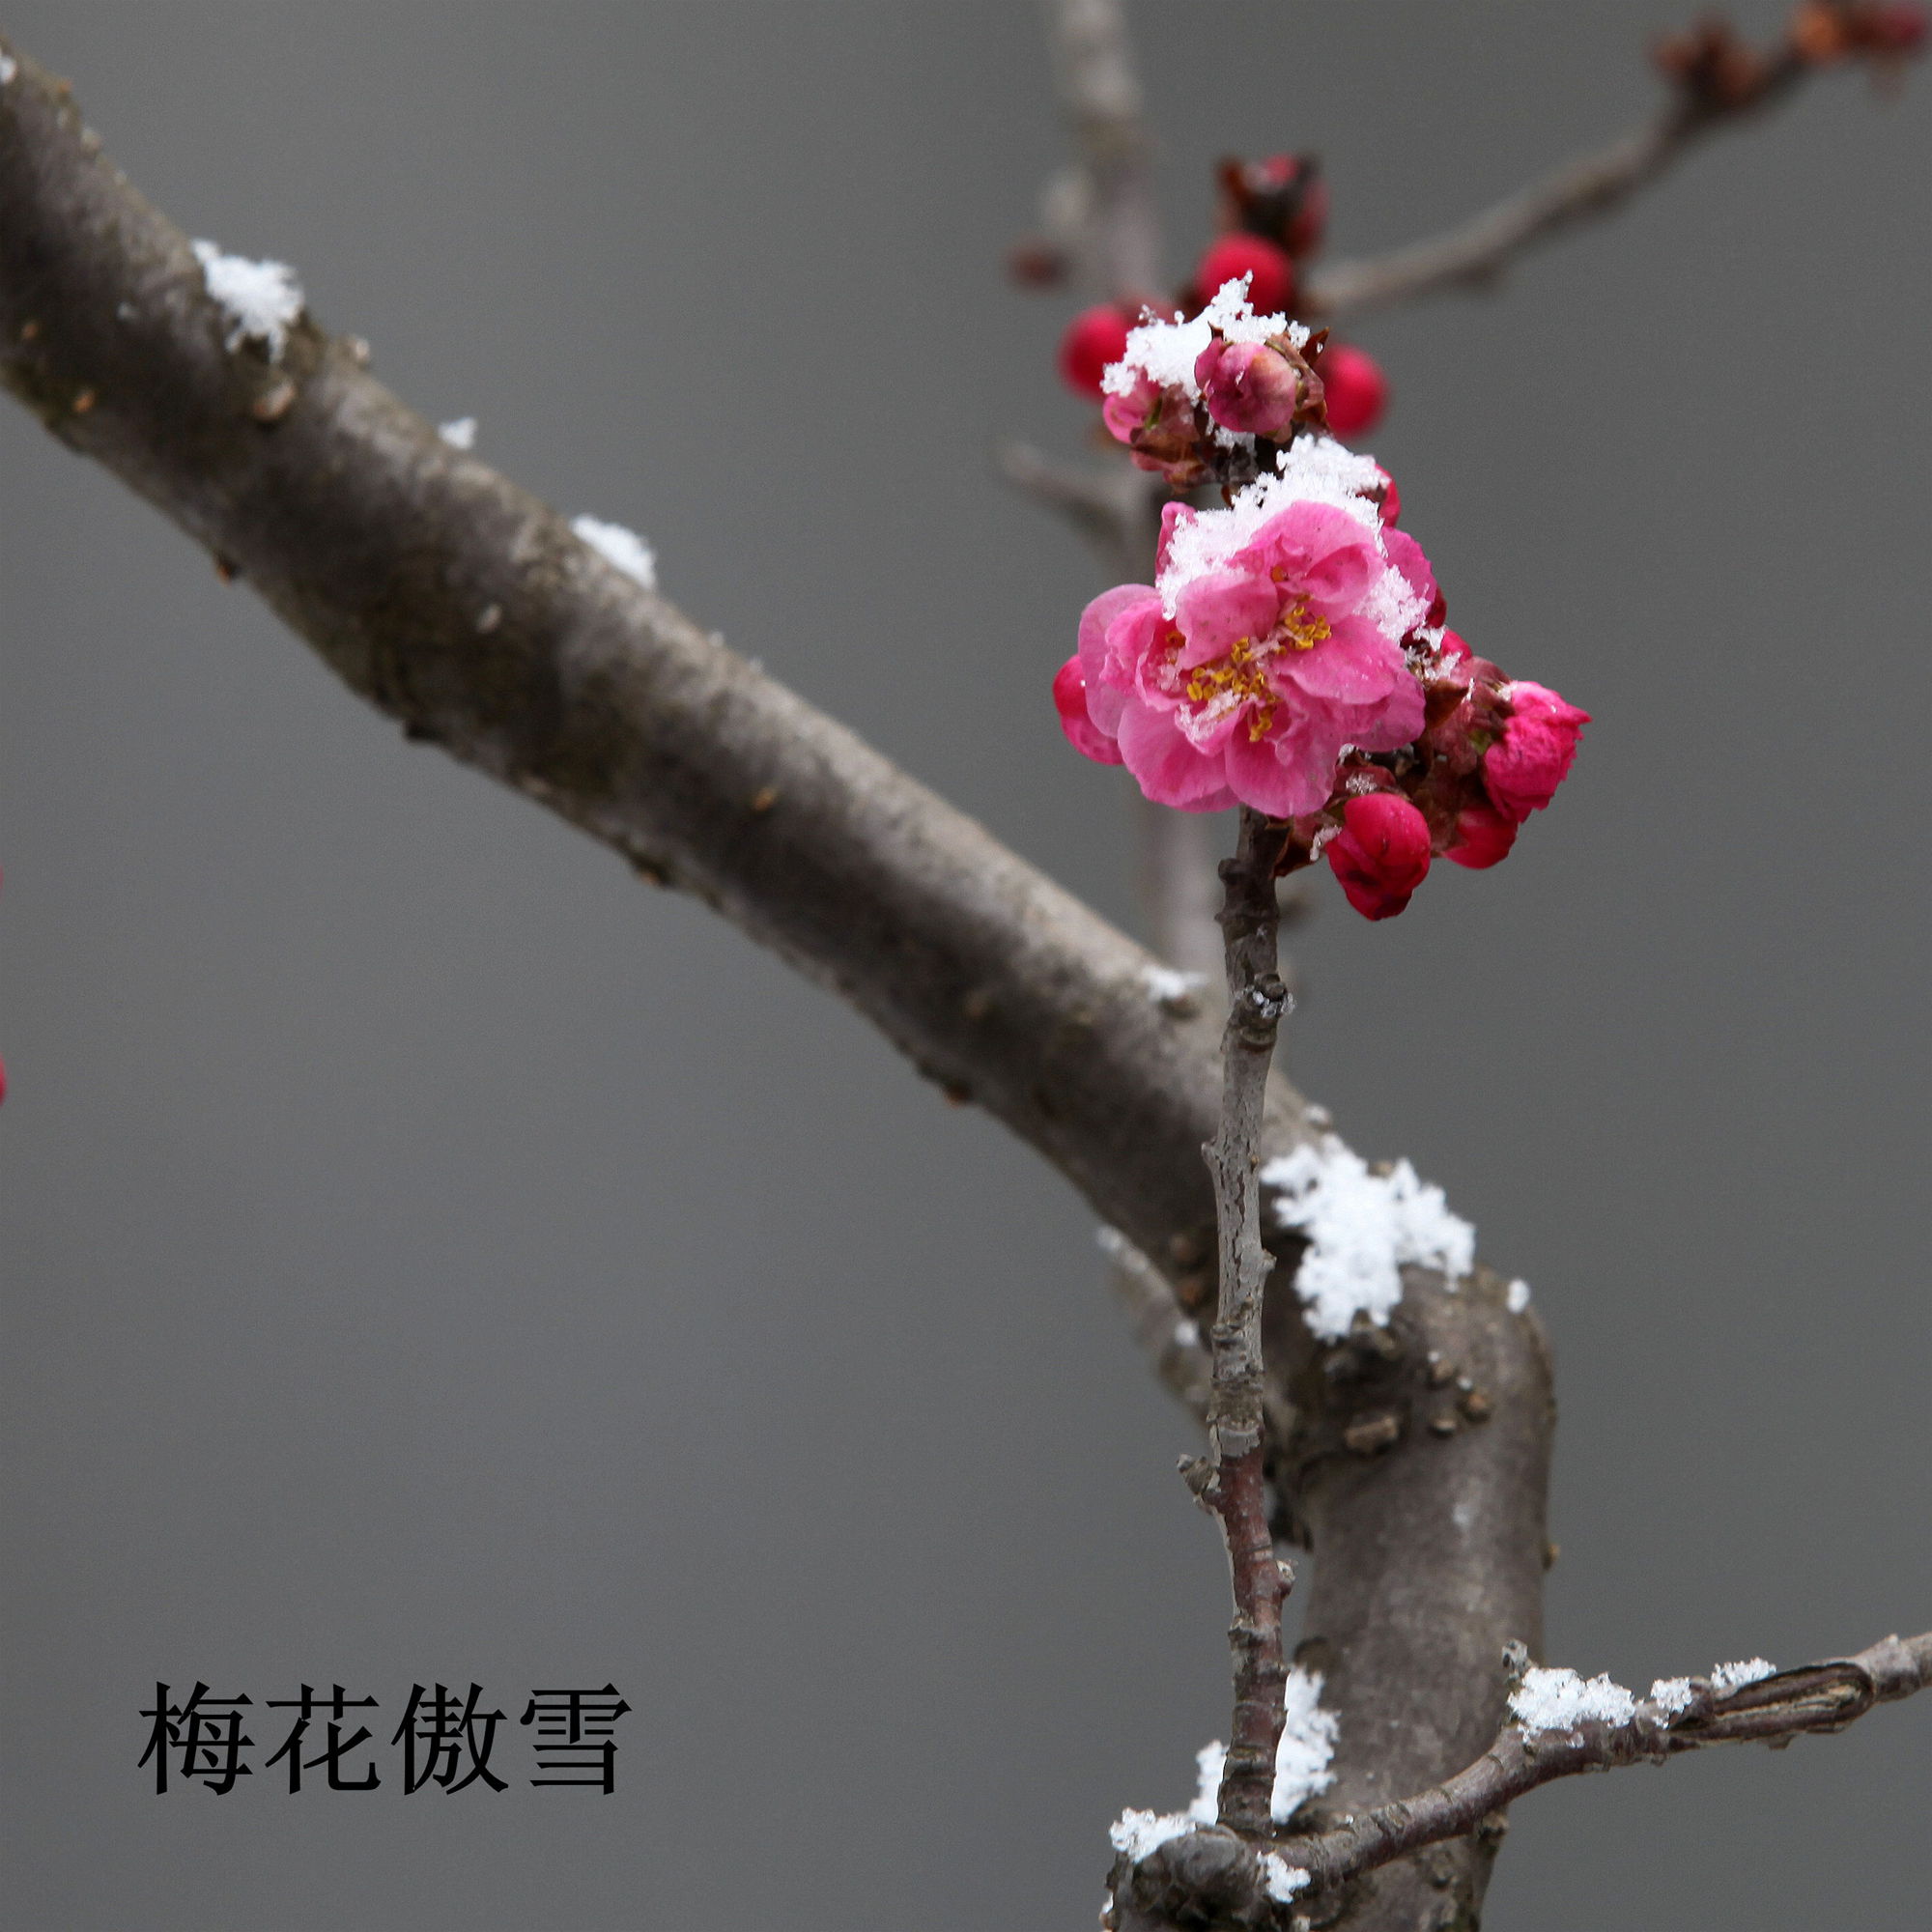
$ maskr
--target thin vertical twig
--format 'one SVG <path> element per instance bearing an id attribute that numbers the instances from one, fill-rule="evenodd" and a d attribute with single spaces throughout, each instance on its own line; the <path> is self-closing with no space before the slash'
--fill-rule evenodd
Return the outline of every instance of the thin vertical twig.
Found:
<path id="1" fill-rule="evenodd" d="M 1293 1572 L 1275 1556 L 1264 1492 L 1264 1365 L 1261 1339 L 1262 1302 L 1271 1259 L 1262 1240 L 1259 1169 L 1264 1104 L 1276 1034 L 1289 1000 L 1278 971 L 1274 862 L 1282 836 L 1261 813 L 1243 808 L 1236 855 L 1220 866 L 1225 899 L 1220 914 L 1231 1011 L 1222 1037 L 1223 1089 L 1218 1131 L 1203 1151 L 1213 1180 L 1219 1243 L 1219 1303 L 1212 1334 L 1212 1380 L 1208 1412 L 1210 1462 L 1202 1499 L 1221 1522 L 1231 1565 L 1235 1611 L 1229 1634 L 1235 1695 L 1231 1739 L 1219 1795 L 1219 1821 L 1246 1837 L 1267 1833 L 1286 1681 L 1280 1618 Z"/>

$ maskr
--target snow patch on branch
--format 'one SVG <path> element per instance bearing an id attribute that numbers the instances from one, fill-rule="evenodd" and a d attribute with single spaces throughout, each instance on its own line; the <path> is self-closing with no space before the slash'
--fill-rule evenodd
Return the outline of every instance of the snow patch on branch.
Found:
<path id="1" fill-rule="evenodd" d="M 656 557 L 653 548 L 636 533 L 623 526 L 581 514 L 571 522 L 572 532 L 581 540 L 649 591 L 657 588 Z"/>
<path id="2" fill-rule="evenodd" d="M 17 74 L 17 64 L 14 58 L 0 51 L 0 86 L 10 84 Z"/>
<path id="3" fill-rule="evenodd" d="M 1337 1137 L 1329 1134 L 1266 1163 L 1259 1172 L 1264 1185 L 1276 1191 L 1274 1212 L 1277 1225 L 1301 1232 L 1309 1243 L 1294 1281 L 1311 1330 L 1321 1340 L 1345 1337 L 1358 1313 L 1383 1326 L 1402 1296 L 1401 1266 L 1413 1264 L 1442 1271 L 1452 1286 L 1474 1265 L 1474 1226 L 1449 1211 L 1441 1187 L 1421 1181 L 1406 1158 L 1383 1174 L 1377 1174 Z"/>
<path id="4" fill-rule="evenodd" d="M 1506 1295 L 1506 1305 L 1510 1313 L 1520 1315 L 1527 1311 L 1531 1298 L 1531 1291 L 1526 1281 L 1520 1278 L 1510 1282 Z"/>
<path id="5" fill-rule="evenodd" d="M 1117 1852 L 1122 1853 L 1137 1863 L 1166 1843 L 1195 1830 L 1195 1823 L 1187 1813 L 1160 1814 L 1129 1807 L 1124 1810 L 1109 1830 L 1110 1841 Z"/>
<path id="6" fill-rule="evenodd" d="M 1290 1670 L 1284 1688 L 1284 1723 L 1277 1750 L 1269 1814 L 1275 1823 L 1285 1823 L 1303 1803 L 1328 1788 L 1333 1781 L 1331 1766 L 1339 1729 L 1338 1716 L 1319 1705 L 1323 1677 L 1294 1664 Z"/>
<path id="7" fill-rule="evenodd" d="M 1203 973 L 1182 971 L 1150 963 L 1141 969 L 1140 978 L 1150 1002 L 1160 1008 L 1192 1009 L 1194 995 L 1207 984 L 1207 976 Z"/>
<path id="8" fill-rule="evenodd" d="M 1646 1700 L 1660 1709 L 1667 1719 L 1673 1719 L 1688 1711 L 1695 1700 L 1690 1679 L 1687 1677 L 1654 1680 Z"/>
<path id="9" fill-rule="evenodd" d="M 1760 1657 L 1752 1660 L 1718 1664 L 1711 1674 L 1712 1688 L 1719 1698 L 1726 1697 L 1750 1685 L 1776 1674 L 1776 1666 Z"/>
<path id="10" fill-rule="evenodd" d="M 1634 1693 L 1603 1674 L 1586 1681 L 1574 1669 L 1532 1667 L 1510 1696 L 1510 1711 L 1528 1732 L 1566 1731 L 1583 1722 L 1596 1721 L 1622 1724 L 1633 1720 L 1637 1704 Z"/>
<path id="11" fill-rule="evenodd" d="M 1186 1811 L 1163 1814 L 1127 1807 L 1110 1829 L 1109 1836 L 1114 1848 L 1137 1862 L 1164 1844 L 1203 1827 L 1215 1825 L 1218 1818 L 1218 1794 L 1225 1765 L 1226 1747 L 1217 1739 L 1197 1751 L 1197 1793 Z"/>
<path id="12" fill-rule="evenodd" d="M 1280 1903 L 1288 1903 L 1311 1882 L 1311 1875 L 1306 1869 L 1291 1866 L 1278 1853 L 1268 1852 L 1262 1855 L 1261 1863 L 1267 1896 Z"/>
<path id="13" fill-rule="evenodd" d="M 461 451 L 470 451 L 474 446 L 478 429 L 477 419 L 473 416 L 464 416 L 440 425 L 438 435 L 443 442 Z"/>
<path id="14" fill-rule="evenodd" d="M 292 267 L 272 260 L 256 261 L 224 253 L 215 242 L 197 239 L 190 246 L 202 269 L 206 291 L 223 312 L 230 326 L 223 347 L 232 354 L 245 339 L 264 342 L 270 363 L 280 362 L 290 328 L 302 313 L 305 298 Z"/>

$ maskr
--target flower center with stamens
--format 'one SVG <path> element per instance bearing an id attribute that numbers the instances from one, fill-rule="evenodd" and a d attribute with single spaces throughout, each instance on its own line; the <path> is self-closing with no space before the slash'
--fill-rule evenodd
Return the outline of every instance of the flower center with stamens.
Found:
<path id="1" fill-rule="evenodd" d="M 1271 726 L 1273 720 L 1273 694 L 1250 638 L 1242 637 L 1234 641 L 1226 658 L 1191 668 L 1185 690 L 1188 698 L 1197 703 L 1206 703 L 1226 697 L 1238 702 L 1252 701 L 1257 707 L 1248 722 L 1250 743 L 1260 740 Z"/>

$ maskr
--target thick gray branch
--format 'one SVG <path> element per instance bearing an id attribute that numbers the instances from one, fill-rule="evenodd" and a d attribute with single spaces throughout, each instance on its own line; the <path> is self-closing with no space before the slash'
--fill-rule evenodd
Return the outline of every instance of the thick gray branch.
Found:
<path id="1" fill-rule="evenodd" d="M 862 1011 L 951 1094 L 979 1101 L 1060 1167 L 1107 1220 L 1169 1273 L 1189 1315 L 1200 1315 L 1214 1292 L 1212 1191 L 1197 1151 L 1213 1129 L 1220 1096 L 1213 1020 L 1179 1018 L 1148 996 L 1145 952 L 896 768 L 585 548 L 547 507 L 439 436 L 365 372 L 354 348 L 302 320 L 275 368 L 249 345 L 233 352 L 185 237 L 137 195 L 86 133 L 71 99 L 25 58 L 0 92 L 0 381 L 71 448 L 99 460 L 246 580 L 355 691 L 420 739 L 517 788 L 612 847 L 648 880 L 691 892 Z M 1504 1640 L 1536 1637 L 1549 1383 L 1533 1321 L 1506 1311 L 1499 1280 L 1482 1275 L 1456 1293 L 1415 1275 L 1388 1334 L 1371 1350 L 1316 1348 L 1286 1291 L 1266 1308 L 1270 1381 L 1293 1394 L 1294 1421 L 1275 1448 L 1275 1486 L 1321 1552 L 1310 1626 L 1324 1642 L 1343 1737 L 1337 1799 L 1363 1805 L 1446 1776 L 1494 1734 Z M 1442 1438 L 1430 1432 L 1429 1350 L 1463 1364 L 1493 1400 L 1495 1420 Z M 1304 1105 L 1277 1082 L 1264 1129 L 1271 1154 L 1309 1132 Z M 1471 1526 L 1431 1561 L 1453 1518 Z M 1285 1285 L 1294 1250 L 1275 1234 Z"/>

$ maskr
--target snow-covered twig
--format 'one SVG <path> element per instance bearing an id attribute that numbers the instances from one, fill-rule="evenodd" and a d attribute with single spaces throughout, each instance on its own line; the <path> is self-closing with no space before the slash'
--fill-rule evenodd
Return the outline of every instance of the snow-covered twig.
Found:
<path id="1" fill-rule="evenodd" d="M 1801 1734 L 1840 1730 L 1882 1702 L 1897 1700 L 1932 1687 L 1932 1631 L 1908 1639 L 1889 1636 L 1855 1656 L 1760 1675 L 1758 1666 L 1722 1666 L 1709 1679 L 1661 1680 L 1642 1700 L 1601 1678 L 1586 1684 L 1570 1672 L 1531 1672 L 1532 1695 L 1516 1697 L 1516 1714 L 1477 1762 L 1431 1789 L 1353 1816 L 1332 1831 L 1280 1842 L 1278 1851 L 1291 1864 L 1309 1871 L 1318 1889 L 1333 1886 L 1429 1845 L 1465 1836 L 1517 1798 L 1556 1778 L 1666 1757 L 1720 1744 L 1750 1742 L 1783 1745 Z"/>

